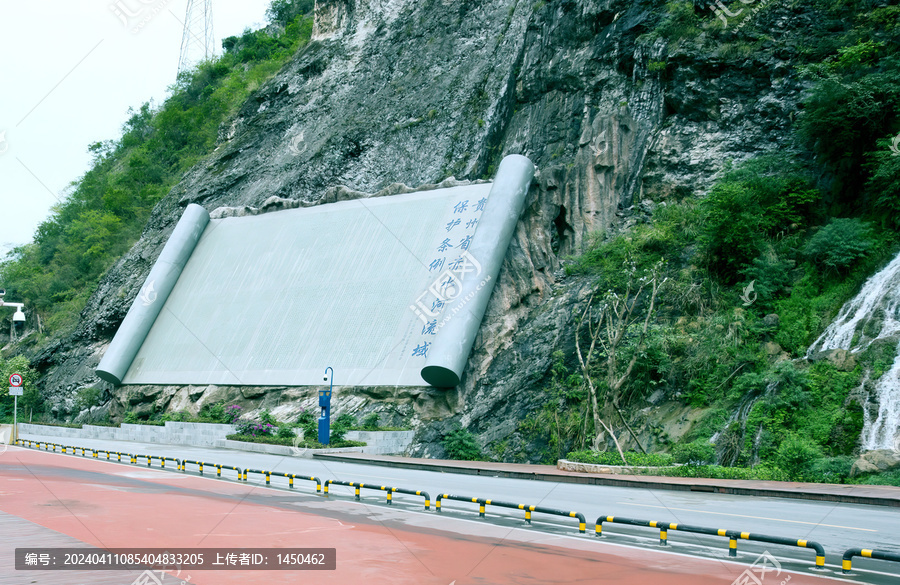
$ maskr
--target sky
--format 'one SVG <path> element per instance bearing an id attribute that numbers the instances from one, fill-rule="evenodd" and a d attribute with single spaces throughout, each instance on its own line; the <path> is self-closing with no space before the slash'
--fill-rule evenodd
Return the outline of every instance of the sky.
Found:
<path id="1" fill-rule="evenodd" d="M 52 213 L 52 207 L 65 197 L 70 185 L 89 168 L 91 157 L 86 148 L 94 142 L 119 138 L 130 107 L 137 109 L 146 101 L 162 102 L 176 78 L 187 0 L 0 0 L 0 258 L 11 248 L 30 242 L 38 225 Z M 216 53 L 221 54 L 221 38 L 265 26 L 265 11 L 272 0 L 212 0 Z"/>

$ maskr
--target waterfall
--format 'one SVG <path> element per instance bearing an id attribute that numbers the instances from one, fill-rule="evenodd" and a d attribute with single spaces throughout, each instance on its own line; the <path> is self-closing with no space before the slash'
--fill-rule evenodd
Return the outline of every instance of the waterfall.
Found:
<path id="1" fill-rule="evenodd" d="M 862 434 L 862 446 L 864 450 L 886 449 L 895 448 L 900 440 L 900 354 L 898 354 L 889 371 L 885 372 L 877 382 L 875 389 L 875 393 L 878 398 L 878 413 L 873 421 L 868 409 L 864 408 L 864 426 Z"/>
<path id="2" fill-rule="evenodd" d="M 878 273 L 868 279 L 857 296 L 843 306 L 836 318 L 810 347 L 807 353 L 807 358 L 818 352 L 838 348 L 856 352 L 864 350 L 876 339 L 900 333 L 900 254 L 894 260 Z M 875 328 L 877 333 L 873 335 Z"/>
<path id="3" fill-rule="evenodd" d="M 878 273 L 869 278 L 856 296 L 842 307 L 837 317 L 810 347 L 807 353 L 807 359 L 818 352 L 833 349 L 844 349 L 855 353 L 863 351 L 876 340 L 900 334 L 900 254 Z M 874 393 L 878 406 L 877 415 L 873 417 L 868 408 L 864 408 L 864 426 L 861 439 L 863 450 L 892 449 L 900 439 L 900 354 L 898 354 L 891 368 L 876 381 Z"/>
<path id="4" fill-rule="evenodd" d="M 777 381 L 769 382 L 762 394 L 757 391 L 748 392 L 741 400 L 738 406 L 720 430 L 715 432 L 708 442 L 717 446 L 716 459 L 716 465 L 734 465 L 740 453 L 741 449 L 739 445 L 743 445 L 747 430 L 747 420 L 756 402 L 774 392 L 778 385 Z M 741 427 L 740 434 L 740 439 L 737 445 L 718 445 L 719 440 L 735 422 L 739 422 Z M 758 431 L 754 443 L 754 455 L 761 436 L 761 427 Z"/>

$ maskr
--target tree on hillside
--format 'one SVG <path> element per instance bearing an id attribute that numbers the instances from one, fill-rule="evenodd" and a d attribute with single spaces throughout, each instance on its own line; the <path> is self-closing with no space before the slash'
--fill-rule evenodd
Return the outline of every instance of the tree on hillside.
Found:
<path id="1" fill-rule="evenodd" d="M 636 266 L 632 263 L 626 266 L 626 282 L 622 293 L 609 290 L 595 306 L 595 295 L 591 296 L 576 326 L 575 337 L 576 352 L 589 393 L 589 409 L 594 422 L 595 437 L 592 442 L 592 448 L 598 450 L 606 432 L 612 438 L 623 461 L 627 463 L 619 441 L 611 426 L 601 416 L 602 406 L 609 404 L 617 411 L 624 425 L 634 438 L 639 448 L 643 449 L 621 412 L 620 403 L 621 391 L 629 379 L 638 360 L 646 348 L 647 335 L 651 320 L 656 312 L 656 302 L 660 290 L 667 280 L 662 274 L 662 263 L 658 264 L 645 274 L 639 276 Z M 604 362 L 599 376 L 591 376 L 595 359 Z M 581 347 L 584 328 L 590 344 L 585 353 Z M 630 347 L 631 357 L 626 356 Z"/>

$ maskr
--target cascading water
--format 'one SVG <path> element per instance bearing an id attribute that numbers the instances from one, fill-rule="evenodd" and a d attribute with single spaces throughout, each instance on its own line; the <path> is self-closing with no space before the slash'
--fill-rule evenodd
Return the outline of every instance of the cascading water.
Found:
<path id="1" fill-rule="evenodd" d="M 777 381 L 768 383 L 763 393 L 751 392 L 744 396 L 738 406 L 726 422 L 722 429 L 714 433 L 708 442 L 717 446 L 716 465 L 734 465 L 740 453 L 740 447 L 729 449 L 727 445 L 719 447 L 718 443 L 723 434 L 730 431 L 734 423 L 740 423 L 740 434 L 737 438 L 737 445 L 743 445 L 747 430 L 747 421 L 754 405 L 759 401 L 775 391 L 778 385 Z M 755 459 L 761 435 L 761 428 L 756 431 L 753 456 Z"/>
<path id="2" fill-rule="evenodd" d="M 857 296 L 843 306 L 837 317 L 807 351 L 808 358 L 818 352 L 834 349 L 844 349 L 855 353 L 863 351 L 877 340 L 900 334 L 900 254 L 895 259 L 879 272 L 868 279 Z M 899 352 L 891 368 L 876 381 L 874 394 L 878 404 L 877 415 L 873 415 L 864 407 L 864 426 L 861 439 L 863 450 L 892 449 L 900 438 L 900 354 Z"/>
<path id="3" fill-rule="evenodd" d="M 889 370 L 883 374 L 876 384 L 875 393 L 878 398 L 878 413 L 873 421 L 868 409 L 863 409 L 864 417 L 864 425 L 862 435 L 862 446 L 864 450 L 886 449 L 895 448 L 900 440 L 900 354 L 898 354 Z"/>

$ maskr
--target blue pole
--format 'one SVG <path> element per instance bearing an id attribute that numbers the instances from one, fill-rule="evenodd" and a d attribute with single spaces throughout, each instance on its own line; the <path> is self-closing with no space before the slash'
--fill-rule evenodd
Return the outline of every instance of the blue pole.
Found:
<path id="1" fill-rule="evenodd" d="M 321 409 L 321 415 L 318 421 L 318 439 L 319 443 L 326 445 L 330 444 L 330 412 L 331 398 L 333 391 L 333 376 L 334 372 L 332 367 L 327 367 L 325 371 L 326 376 L 322 379 L 328 382 L 329 378 L 328 374 L 330 370 L 330 386 L 328 390 L 320 390 L 319 395 L 319 405 Z"/>

